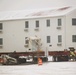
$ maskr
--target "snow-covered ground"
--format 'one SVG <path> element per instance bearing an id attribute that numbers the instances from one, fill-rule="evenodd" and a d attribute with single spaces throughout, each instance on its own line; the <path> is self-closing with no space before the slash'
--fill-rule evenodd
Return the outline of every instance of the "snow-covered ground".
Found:
<path id="1" fill-rule="evenodd" d="M 48 62 L 46 63 L 42 63 L 44 64 L 39 66 L 38 64 L 28 65 L 22 65 L 8 66 L 0 66 L 0 75 L 76 75 L 76 62 Z"/>

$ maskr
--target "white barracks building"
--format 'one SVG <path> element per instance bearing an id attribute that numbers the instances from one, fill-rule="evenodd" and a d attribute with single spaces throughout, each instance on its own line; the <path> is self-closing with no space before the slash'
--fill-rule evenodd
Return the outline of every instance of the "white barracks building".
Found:
<path id="1" fill-rule="evenodd" d="M 41 39 L 41 50 L 46 51 L 46 50 L 49 51 L 63 51 L 65 49 L 69 49 L 69 47 L 74 47 L 76 50 L 76 9 L 72 7 L 64 7 L 62 8 L 51 9 L 39 10 L 34 10 L 30 11 L 32 10 L 26 11 L 25 10 L 19 11 L 10 11 L 0 12 L 0 53 L 9 52 L 14 52 L 12 51 L 21 52 L 26 52 L 34 50 L 36 50 L 36 49 L 34 46 L 33 49 L 29 46 L 25 46 L 29 44 L 27 40 L 29 39 L 27 38 L 33 37 L 37 37 Z"/>

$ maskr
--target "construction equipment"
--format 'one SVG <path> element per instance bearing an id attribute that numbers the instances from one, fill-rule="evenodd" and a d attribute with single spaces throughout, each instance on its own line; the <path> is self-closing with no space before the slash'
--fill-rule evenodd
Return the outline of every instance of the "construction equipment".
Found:
<path id="1" fill-rule="evenodd" d="M 70 61 L 72 58 L 74 62 L 76 59 L 75 49 L 72 47 L 70 48 L 68 49 L 70 49 L 70 53 L 69 57 Z"/>
<path id="2" fill-rule="evenodd" d="M 68 61 L 72 60 L 75 61 L 76 59 L 76 55 L 74 47 L 69 47 L 69 50 L 59 51 L 50 51 L 48 52 L 50 56 L 54 57 L 53 58 L 54 63 L 55 62 L 60 61 Z"/>
<path id="3" fill-rule="evenodd" d="M 4 60 L 1 62 L 4 66 L 5 65 L 17 64 L 17 59 L 9 56 L 10 55 L 1 55 L 1 58 Z"/>

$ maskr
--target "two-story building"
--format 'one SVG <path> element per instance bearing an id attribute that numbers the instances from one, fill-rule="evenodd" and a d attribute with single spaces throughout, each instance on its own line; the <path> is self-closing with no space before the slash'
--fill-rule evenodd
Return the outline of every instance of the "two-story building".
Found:
<path id="1" fill-rule="evenodd" d="M 36 36 L 40 38 L 41 40 L 41 50 L 46 51 L 63 51 L 65 49 L 69 49 L 69 47 L 74 47 L 76 50 L 76 9 L 72 7 L 62 7 L 64 8 L 48 9 L 44 10 L 30 11 L 26 12 L 28 11 L 12 11 L 0 12 L 0 53 L 7 52 L 11 52 L 15 51 L 20 52 L 25 52 L 32 51 L 31 47 L 29 46 L 27 47 L 24 45 L 28 44 L 27 38 L 34 37 Z M 33 48 L 35 52 L 35 50 L 37 48 Z"/>

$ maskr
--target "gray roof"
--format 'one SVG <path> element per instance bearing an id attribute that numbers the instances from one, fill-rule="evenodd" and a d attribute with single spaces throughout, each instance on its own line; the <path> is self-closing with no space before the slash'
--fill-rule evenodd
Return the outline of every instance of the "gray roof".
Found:
<path id="1" fill-rule="evenodd" d="M 63 8 L 50 9 L 52 8 L 47 9 L 33 10 L 24 10 L 16 11 L 12 11 L 0 12 L 0 21 L 6 20 L 10 20 L 23 19 L 37 18 L 48 17 L 62 16 L 65 15 L 72 11 L 76 9 L 76 8 L 72 7 L 61 7 Z"/>

